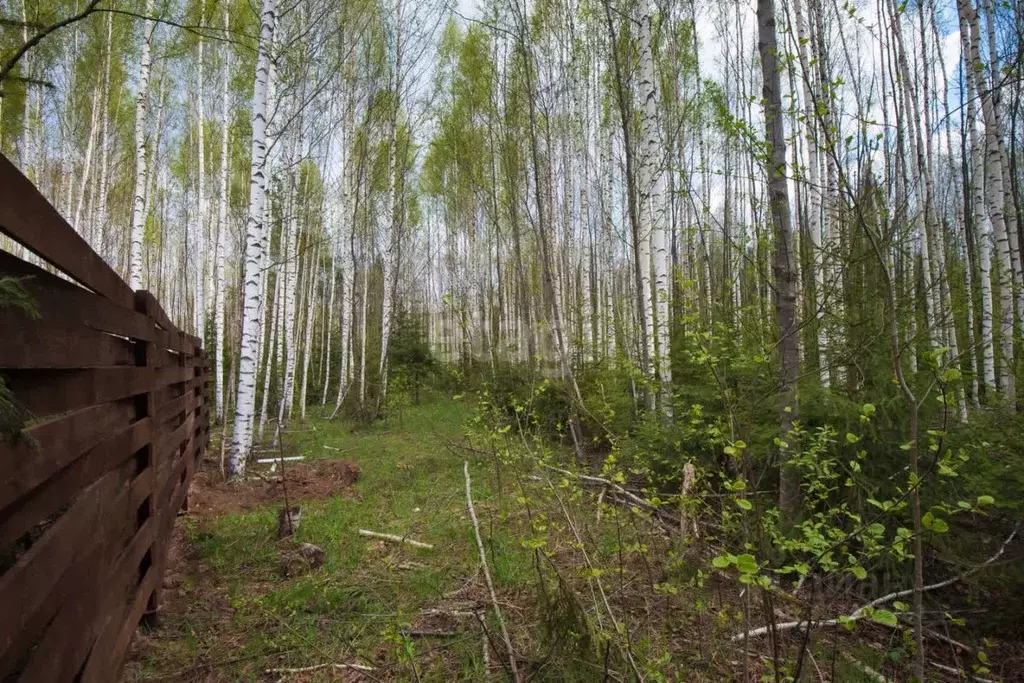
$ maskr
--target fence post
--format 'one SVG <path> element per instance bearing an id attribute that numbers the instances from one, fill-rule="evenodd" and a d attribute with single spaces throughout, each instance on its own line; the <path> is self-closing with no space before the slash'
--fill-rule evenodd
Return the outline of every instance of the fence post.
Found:
<path id="1" fill-rule="evenodd" d="M 160 522 L 157 502 L 160 486 L 160 468 L 158 448 L 161 432 L 156 421 L 155 370 L 150 370 L 150 380 L 145 393 L 138 396 L 136 400 L 137 419 L 150 418 L 152 422 L 151 436 L 148 444 L 141 449 L 136 457 L 136 475 L 141 474 L 147 467 L 153 470 L 152 485 L 149 495 L 138 510 L 135 530 L 136 532 L 148 521 L 159 529 Z M 138 340 L 136 348 L 136 365 L 152 369 L 157 367 L 157 343 Z M 162 582 L 158 582 L 147 600 L 146 608 L 142 618 L 146 625 L 153 627 L 158 624 L 160 593 Z M 153 310 L 155 300 L 148 291 L 140 290 L 135 293 L 135 306 L 137 311 L 146 315 L 150 325 L 155 328 L 156 322 Z M 139 568 L 139 581 L 141 581 L 150 567 L 155 564 L 155 546 L 161 545 L 159 535 L 154 535 L 154 542 L 144 556 Z"/>

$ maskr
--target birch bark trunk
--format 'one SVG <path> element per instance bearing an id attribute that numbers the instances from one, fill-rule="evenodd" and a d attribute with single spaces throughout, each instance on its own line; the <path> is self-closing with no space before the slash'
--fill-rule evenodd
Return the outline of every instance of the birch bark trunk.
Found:
<path id="1" fill-rule="evenodd" d="M 215 370 L 217 419 L 225 421 L 225 386 L 224 382 L 225 338 L 225 276 L 228 222 L 227 218 L 228 202 L 228 182 L 230 162 L 230 126 L 229 109 L 230 49 L 226 43 L 222 52 L 221 95 L 221 159 L 218 210 L 218 230 L 215 257 L 215 340 L 216 365 Z M 223 27 L 226 37 L 229 29 L 229 17 L 226 3 L 223 9 Z"/>
<path id="2" fill-rule="evenodd" d="M 154 25 L 153 20 L 146 20 L 144 24 L 144 38 L 139 70 L 139 78 L 135 127 L 136 162 L 129 258 L 129 286 L 134 290 L 142 289 L 142 272 L 143 268 L 142 255 L 145 218 L 146 162 L 146 139 L 147 109 L 151 55 L 151 47 Z M 146 16 L 152 16 L 155 6 L 155 0 L 146 0 L 145 10 Z"/>
<path id="3" fill-rule="evenodd" d="M 252 139 L 250 185 L 250 204 L 246 232 L 244 291 L 241 348 L 239 358 L 236 412 L 228 470 L 231 479 L 240 479 L 244 476 L 245 466 L 252 444 L 252 422 L 256 396 L 255 385 L 258 359 L 260 297 L 264 275 L 261 269 L 265 244 L 263 219 L 266 200 L 265 163 L 267 155 L 266 135 L 267 113 L 267 96 L 273 36 L 276 22 L 276 0 L 263 0 L 261 8 L 259 48 L 256 69 L 252 113 Z M 154 0 L 147 0 L 150 6 Z"/>

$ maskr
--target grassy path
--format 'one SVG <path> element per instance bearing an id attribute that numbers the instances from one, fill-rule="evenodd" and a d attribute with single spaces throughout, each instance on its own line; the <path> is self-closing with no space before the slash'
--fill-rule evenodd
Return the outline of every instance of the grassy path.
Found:
<path id="1" fill-rule="evenodd" d="M 278 504 L 240 513 L 183 518 L 182 559 L 167 591 L 168 603 L 159 628 L 139 635 L 125 679 L 209 681 L 284 680 L 480 680 L 483 676 L 480 628 L 473 619 L 422 614 L 428 610 L 469 611 L 483 603 L 482 582 L 474 579 L 478 561 L 464 495 L 463 458 L 449 447 L 461 439 L 467 408 L 454 401 L 411 407 L 389 422 L 358 429 L 349 423 L 311 420 L 285 436 L 287 448 L 310 459 L 343 458 L 358 463 L 362 475 L 350 494 L 305 502 L 297 540 L 317 545 L 325 551 L 324 567 L 296 579 L 281 576 L 281 548 L 274 539 Z M 493 571 L 500 590 L 511 590 L 528 580 L 529 560 L 513 537 L 492 526 L 487 533 L 496 561 Z M 485 464 L 471 462 L 475 501 L 489 522 L 495 510 Z M 435 550 L 422 550 L 357 536 L 359 527 L 434 543 Z M 369 676 L 332 667 L 304 673 L 267 673 L 267 669 L 305 667 L 345 662 L 373 668 Z"/>

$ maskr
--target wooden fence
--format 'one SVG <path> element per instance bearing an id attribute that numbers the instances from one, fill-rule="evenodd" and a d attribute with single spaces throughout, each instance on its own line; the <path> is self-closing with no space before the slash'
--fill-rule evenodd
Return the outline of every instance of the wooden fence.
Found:
<path id="1" fill-rule="evenodd" d="M 0 278 L 14 277 L 31 298 L 33 313 L 0 301 L 0 376 L 14 397 L 15 409 L 0 408 L 0 437 L 0 680 L 109 682 L 115 680 L 140 619 L 157 611 L 171 533 L 177 512 L 183 507 L 191 477 L 209 438 L 209 367 L 198 339 L 177 329 L 148 291 L 134 292 L 84 241 L 10 161 L 0 156 L 0 230 L 67 278 L 0 251 Z"/>

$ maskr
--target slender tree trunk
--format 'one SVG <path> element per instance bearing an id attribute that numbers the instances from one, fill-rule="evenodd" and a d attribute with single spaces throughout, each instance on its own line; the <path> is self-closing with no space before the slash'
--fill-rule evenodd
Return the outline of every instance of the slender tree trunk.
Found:
<path id="1" fill-rule="evenodd" d="M 206 318 L 206 264 L 207 260 L 206 239 L 207 208 L 206 197 L 205 136 L 204 71 L 204 42 L 201 36 L 198 41 L 197 78 L 198 82 L 196 95 L 197 109 L 197 133 L 198 179 L 197 193 L 198 199 L 198 214 L 196 224 L 196 264 L 195 327 L 197 335 L 205 344 Z M 204 19 L 201 15 L 200 24 L 204 23 Z"/>
<path id="2" fill-rule="evenodd" d="M 792 231 L 788 187 L 786 177 L 786 155 L 781 86 L 778 65 L 774 0 L 757 0 L 758 42 L 763 80 L 762 91 L 768 152 L 768 189 L 775 236 L 775 252 L 773 268 L 776 290 L 776 322 L 779 341 L 780 369 L 780 396 L 779 400 L 782 441 L 787 443 L 797 414 L 796 380 L 799 373 L 795 301 L 796 295 Z M 780 508 L 785 518 L 791 521 L 798 516 L 800 504 L 800 474 L 788 461 L 790 457 L 787 446 L 781 448 L 780 495 Z"/>
<path id="3" fill-rule="evenodd" d="M 129 286 L 136 290 L 142 288 L 143 251 L 143 238 L 145 223 L 145 185 L 147 176 L 146 169 L 146 143 L 147 109 L 151 55 L 151 45 L 155 22 L 147 19 L 144 24 L 144 38 L 139 70 L 139 79 L 136 109 L 135 134 L 136 156 L 135 183 L 133 202 L 129 265 Z M 147 16 L 152 16 L 155 8 L 155 0 L 146 0 L 145 12 Z"/>
<path id="4" fill-rule="evenodd" d="M 644 251 L 651 261 L 652 269 L 645 268 L 643 274 L 648 279 L 645 288 L 646 323 L 648 330 L 648 353 L 654 360 L 653 369 L 659 407 L 668 419 L 672 418 L 672 378 L 670 358 L 669 286 L 668 269 L 669 260 L 666 194 L 666 177 L 663 160 L 665 155 L 658 124 L 658 98 L 652 41 L 652 8 L 648 7 L 640 21 L 640 62 L 641 66 L 640 95 L 643 105 L 642 119 L 644 159 L 641 169 L 641 183 L 640 200 L 646 216 L 645 236 L 641 239 L 641 267 L 644 267 Z M 653 287 L 650 280 L 653 269 Z"/>
<path id="5" fill-rule="evenodd" d="M 276 20 L 276 0 L 263 0 L 261 10 L 259 49 L 256 68 L 252 113 L 252 138 L 250 192 L 250 204 L 246 230 L 244 289 L 241 348 L 239 358 L 235 422 L 228 471 L 231 479 L 241 479 L 244 475 L 246 461 L 252 445 L 252 423 L 256 394 L 256 379 L 258 359 L 260 297 L 264 275 L 262 271 L 265 242 L 263 219 L 266 200 L 265 164 L 267 153 L 266 135 L 267 119 L 267 96 L 273 36 Z"/>
<path id="6" fill-rule="evenodd" d="M 216 361 L 215 373 L 216 389 L 216 413 L 219 420 L 224 421 L 226 417 L 225 402 L 224 366 L 225 354 L 225 278 L 228 220 L 228 183 L 230 163 L 230 125 L 229 102 L 230 50 L 226 47 L 222 51 L 222 63 L 221 84 L 222 88 L 221 115 L 221 160 L 218 211 L 218 230 L 215 254 L 215 339 Z M 229 27 L 228 9 L 226 3 L 223 9 L 223 24 L 226 35 Z"/>

